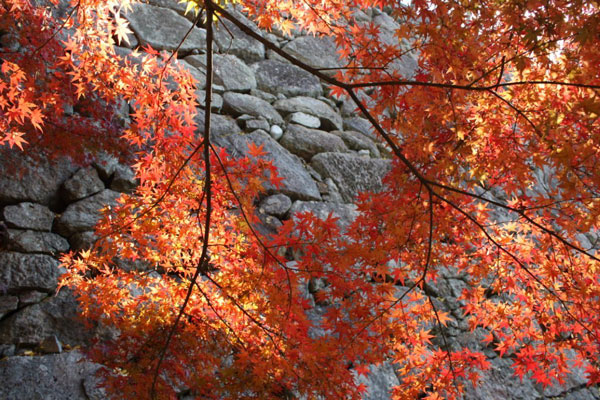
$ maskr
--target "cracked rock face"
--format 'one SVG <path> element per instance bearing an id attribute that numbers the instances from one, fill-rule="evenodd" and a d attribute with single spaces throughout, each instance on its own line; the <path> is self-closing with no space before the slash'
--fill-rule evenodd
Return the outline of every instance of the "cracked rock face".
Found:
<path id="1" fill-rule="evenodd" d="M 113 205 L 120 194 L 117 192 L 109 189 L 105 189 L 99 193 L 74 203 L 70 204 L 57 221 L 56 228 L 58 233 L 66 237 L 68 237 L 75 233 L 92 230 L 96 223 L 100 217 L 100 210 L 108 205 Z"/>
<path id="2" fill-rule="evenodd" d="M 350 154 L 334 153 L 322 153 L 314 156 L 311 161 L 311 166 L 323 176 L 331 178 L 339 189 L 341 195 L 345 202 L 352 202 L 356 195 L 362 191 L 379 191 L 383 189 L 382 178 L 391 169 L 391 161 L 385 160 L 366 159 L 361 157 Z"/>
<path id="3" fill-rule="evenodd" d="M 0 285 L 2 285 L 1 292 L 8 293 L 15 293 L 22 290 L 33 289 L 50 292 L 56 288 L 58 275 L 58 261 L 51 256 L 39 254 L 26 254 L 14 252 L 0 252 Z"/>
<path id="4" fill-rule="evenodd" d="M 126 14 L 126 18 L 129 20 L 130 26 L 136 35 L 142 45 L 149 45 L 158 50 L 172 50 L 178 47 L 180 52 L 187 53 L 195 49 L 206 49 L 206 31 L 200 28 L 194 27 L 184 42 L 179 44 L 193 24 L 187 19 L 171 9 L 145 4 L 134 4 L 132 12 Z"/>
<path id="5" fill-rule="evenodd" d="M 257 84 L 258 88 L 267 92 L 275 94 L 281 93 L 286 96 L 309 96 L 316 97 L 322 94 L 322 88 L 318 79 L 307 72 L 294 65 L 274 60 L 265 60 L 251 65 L 256 75 Z"/>
<path id="6" fill-rule="evenodd" d="M 336 48 L 333 39 L 326 37 L 302 36 L 287 43 L 282 49 L 299 60 L 315 68 L 329 68 L 334 69 L 343 66 L 336 53 Z"/>
<path id="7" fill-rule="evenodd" d="M 56 201 L 59 197 L 58 190 L 62 184 L 77 169 L 67 160 L 63 159 L 51 162 L 45 159 L 34 161 L 16 152 L 5 149 L 0 149 L 0 170 L 4 172 L 0 176 L 0 204 L 12 204 L 20 202 L 29 202 L 47 205 Z"/>
<path id="8" fill-rule="evenodd" d="M 0 361 L 0 398 L 7 400 L 20 400 L 24 399 L 39 400 L 60 400 L 69 399 L 76 400 L 103 399 L 104 393 L 96 387 L 99 382 L 94 377 L 95 372 L 101 367 L 97 364 L 87 362 L 81 353 L 73 351 L 64 353 L 39 356 L 20 356 L 7 358 Z"/>
<path id="9" fill-rule="evenodd" d="M 280 139 L 280 144 L 291 152 L 303 158 L 308 162 L 316 155 L 320 153 L 334 152 L 338 152 L 342 153 L 347 151 L 347 147 L 341 138 L 328 132 L 307 128 L 299 125 L 289 124 L 288 129 Z"/>
<path id="10" fill-rule="evenodd" d="M 283 186 L 280 191 L 287 196 L 309 200 L 316 200 L 320 199 L 320 194 L 315 182 L 314 182 L 298 157 L 292 154 L 282 147 L 265 132 L 259 130 L 245 135 L 232 135 L 225 137 L 220 145 L 224 147 L 232 155 L 236 157 L 244 156 L 248 154 L 248 143 L 252 142 L 258 145 L 264 145 L 263 150 L 268 154 L 267 159 L 270 159 L 278 170 L 278 175 L 284 179 Z M 267 190 L 274 189 L 269 185 L 267 185 Z"/>
<path id="11" fill-rule="evenodd" d="M 6 224 L 9 227 L 21 229 L 29 229 L 39 231 L 50 231 L 55 215 L 49 208 L 39 204 L 29 202 L 19 203 L 20 204 L 5 207 L 3 213 L 3 217 Z"/>

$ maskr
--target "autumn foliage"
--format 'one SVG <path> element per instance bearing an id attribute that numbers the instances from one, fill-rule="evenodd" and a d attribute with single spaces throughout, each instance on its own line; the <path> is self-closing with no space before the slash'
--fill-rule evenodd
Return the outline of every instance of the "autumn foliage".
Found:
<path id="1" fill-rule="evenodd" d="M 112 332 L 90 348 L 90 356 L 105 365 L 105 388 L 123 398 L 174 398 L 176 388 L 186 388 L 197 398 L 287 398 L 295 394 L 333 399 L 360 398 L 364 387 L 356 384 L 355 374 L 368 374 L 368 365 L 390 360 L 397 369 L 401 384 L 392 392 L 396 399 L 459 398 L 465 387 L 475 384 L 490 364 L 483 352 L 447 342 L 444 330 L 454 317 L 442 309 L 432 289 L 441 271 L 454 270 L 468 284 L 459 299 L 472 331 L 485 332 L 482 343 L 513 362 L 514 373 L 545 385 L 560 385 L 574 367 L 584 367 L 589 384 L 600 384 L 600 264 L 594 246 L 600 215 L 600 30 L 600 11 L 598 2 L 554 0 L 463 1 L 311 0 L 238 0 L 239 6 L 264 29 L 302 29 L 311 34 L 333 36 L 346 66 L 333 74 L 315 70 L 271 45 L 273 50 L 327 82 L 335 96 L 354 99 L 395 160 L 382 193 L 363 193 L 356 199 L 360 215 L 343 235 L 332 216 L 322 221 L 307 213 L 286 222 L 275 238 L 260 235 L 253 206 L 266 181 L 276 186 L 282 182 L 258 145 L 251 148 L 249 157 L 235 159 L 209 142 L 210 118 L 198 127 L 193 77 L 173 63 L 174 56 L 146 48 L 125 58 L 113 49 L 129 32 L 121 12 L 129 8 L 130 0 L 74 0 L 67 4 L 57 1 L 1 0 L 0 30 L 14 39 L 0 50 L 0 142 L 7 147 L 65 153 L 81 161 L 86 151 L 129 151 L 140 185 L 134 194 L 122 196 L 97 227 L 98 242 L 92 249 L 62 258 L 69 271 L 62 283 L 76 290 L 85 317 Z M 198 23 L 206 28 L 210 61 L 211 25 L 226 18 L 243 27 L 219 2 L 198 1 Z M 389 40 L 373 24 L 356 18 L 356 9 L 383 8 L 402 25 Z M 312 306 L 305 289 L 310 279 L 325 282 L 316 299 L 328 307 L 318 326 L 306 314 Z M 408 50 L 418 55 L 418 68 L 410 77 L 394 66 Z M 131 123 L 123 125 L 111 112 L 125 102 L 131 106 Z"/>

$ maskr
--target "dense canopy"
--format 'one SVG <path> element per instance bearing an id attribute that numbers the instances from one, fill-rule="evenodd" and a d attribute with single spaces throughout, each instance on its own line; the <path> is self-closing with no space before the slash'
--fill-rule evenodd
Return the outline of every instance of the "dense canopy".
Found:
<path id="1" fill-rule="evenodd" d="M 189 16 L 205 35 L 206 91 L 202 108 L 196 100 L 195 87 L 200 82 L 176 61 L 179 53 L 160 52 L 148 46 L 128 54 L 114 50 L 131 32 L 124 16 L 134 2 L 127 0 L 95 0 L 51 1 L 1 0 L 0 30 L 14 39 L 0 53 L 0 143 L 17 151 L 66 154 L 83 163 L 88 152 L 127 153 L 140 184 L 132 195 L 123 195 L 98 226 L 95 247 L 62 258 L 68 272 L 61 283 L 76 290 L 84 315 L 116 332 L 90 348 L 90 356 L 105 365 L 105 387 L 125 398 L 172 398 L 178 386 L 201 398 L 359 398 L 364 389 L 355 376 L 369 373 L 369 365 L 390 362 L 396 370 L 401 384 L 392 390 L 394 399 L 457 398 L 490 366 L 489 357 L 470 341 L 448 343 L 447 333 L 459 314 L 467 320 L 475 342 L 511 361 L 515 374 L 545 385 L 561 385 L 574 368 L 583 368 L 589 385 L 600 384 L 600 265 L 596 250 L 600 209 L 600 67 L 600 6 L 597 1 L 531 0 L 448 1 L 326 0 L 239 0 L 233 5 L 209 0 L 190 3 Z M 313 75 L 329 86 L 326 95 L 354 103 L 393 162 L 380 190 L 357 195 L 358 216 L 345 227 L 331 215 L 322 220 L 306 212 L 286 221 L 276 234 L 264 235 L 254 206 L 263 193 L 276 193 L 283 181 L 261 145 L 250 143 L 247 157 L 237 158 L 213 142 L 210 119 L 203 115 L 212 103 L 214 28 L 229 25 L 262 42 L 267 50 Z M 240 9 L 263 30 L 331 37 L 337 48 L 340 65 L 322 70 L 283 50 L 245 24 Z M 453 273 L 463 281 L 458 310 L 448 310 L 435 286 L 441 274 Z M 363 17 L 375 8 L 391 29 Z M 131 111 L 127 123 L 114 118 L 125 102 Z M 309 284 L 323 313 L 316 319 Z M 121 268 L 123 259 L 142 268 Z"/>

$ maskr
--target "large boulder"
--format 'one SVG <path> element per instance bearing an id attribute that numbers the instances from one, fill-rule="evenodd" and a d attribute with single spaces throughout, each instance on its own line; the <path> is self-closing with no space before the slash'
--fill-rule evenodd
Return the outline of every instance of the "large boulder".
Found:
<path id="1" fill-rule="evenodd" d="M 104 189 L 104 185 L 98 174 L 97 170 L 91 166 L 87 168 L 83 168 L 79 170 L 63 184 L 64 199 L 69 203 L 86 197 L 99 192 Z"/>
<path id="2" fill-rule="evenodd" d="M 263 150 L 267 155 L 265 158 L 272 161 L 278 172 L 278 175 L 283 178 L 282 188 L 276 190 L 272 185 L 268 184 L 265 186 L 269 192 L 279 191 L 292 198 L 308 200 L 320 200 L 320 194 L 316 184 L 308 173 L 300 159 L 292 154 L 282 147 L 264 131 L 257 130 L 251 133 L 243 135 L 232 135 L 220 137 L 217 144 L 227 150 L 229 154 L 235 157 L 241 157 L 249 155 L 248 143 L 254 143 L 257 145 L 263 145 Z"/>
<path id="3" fill-rule="evenodd" d="M 87 361 L 79 351 L 73 351 L 64 353 L 39 356 L 22 356 L 10 357 L 0 360 L 0 398 L 7 400 L 20 400 L 24 399 L 33 400 L 99 400 L 106 397 L 102 390 L 96 388 L 98 381 L 94 376 L 100 365 Z"/>
<path id="4" fill-rule="evenodd" d="M 391 397 L 392 388 L 400 384 L 399 380 L 395 373 L 393 366 L 388 362 L 386 362 L 381 365 L 369 365 L 369 374 L 365 376 L 355 373 L 355 381 L 360 384 L 365 384 L 366 390 L 363 396 L 363 400 L 389 400 Z"/>
<path id="5" fill-rule="evenodd" d="M 189 19 L 194 17 L 194 14 L 191 12 L 186 13 L 187 8 L 187 4 L 180 2 L 177 0 L 147 0 L 146 2 L 152 5 L 165 8 L 168 8 Z"/>
<path id="6" fill-rule="evenodd" d="M 400 52 L 405 54 L 401 57 L 393 61 L 386 66 L 386 71 L 398 73 L 405 78 L 410 78 L 414 76 L 414 74 L 418 67 L 417 55 L 416 51 L 408 51 L 412 45 L 405 40 L 399 42 L 395 32 L 400 28 L 399 23 L 392 17 L 386 13 L 382 13 L 373 18 L 373 22 L 379 29 L 379 40 L 386 45 L 397 47 Z"/>
<path id="7" fill-rule="evenodd" d="M 258 89 L 274 94 L 282 94 L 286 96 L 307 96 L 316 97 L 322 94 L 322 88 L 318 78 L 296 66 L 284 62 L 273 60 L 263 60 L 252 65 L 257 81 Z"/>
<path id="8" fill-rule="evenodd" d="M 327 37 L 303 36 L 295 39 L 287 43 L 282 49 L 297 59 L 315 68 L 332 68 L 332 70 L 324 72 L 332 74 L 337 70 L 333 70 L 342 66 L 337 55 L 335 43 L 332 38 Z"/>
<path id="9" fill-rule="evenodd" d="M 57 221 L 56 226 L 56 231 L 64 237 L 68 237 L 75 233 L 92 230 L 97 222 L 101 215 L 100 210 L 107 206 L 115 204 L 116 200 L 121 194 L 109 189 L 105 189 L 99 193 L 69 205 Z"/>
<path id="10" fill-rule="evenodd" d="M 248 92 L 257 86 L 257 85 L 253 70 L 235 56 L 227 54 L 225 55 L 218 55 L 216 54 L 214 58 L 214 67 L 215 83 L 222 86 L 227 90 L 244 92 Z"/>
<path id="11" fill-rule="evenodd" d="M 0 292 L 18 292 L 27 289 L 34 289 L 49 292 L 54 290 L 57 285 L 57 280 L 59 272 L 58 268 L 59 262 L 48 255 L 36 254 L 25 254 L 14 252 L 0 252 Z"/>
<path id="12" fill-rule="evenodd" d="M 43 253 L 52 255 L 61 253 L 69 250 L 69 244 L 67 240 L 61 236 L 54 233 L 26 230 L 8 229 L 8 237 L 6 241 L 8 248 L 15 251 L 27 253 Z"/>
<path id="13" fill-rule="evenodd" d="M 344 152 L 349 151 L 340 137 L 327 132 L 308 128 L 298 125 L 290 124 L 287 130 L 280 140 L 280 144 L 293 153 L 303 158 L 309 162 L 313 156 L 319 153 L 332 152 Z"/>
<path id="14" fill-rule="evenodd" d="M 6 206 L 3 211 L 3 216 L 7 226 L 12 228 L 29 229 L 40 231 L 50 231 L 55 215 L 48 207 L 39 204 L 28 202 L 24 202 L 16 205 Z"/>
<path id="15" fill-rule="evenodd" d="M 345 202 L 352 202 L 357 194 L 364 191 L 379 191 L 383 189 L 382 179 L 391 167 L 391 161 L 379 159 L 366 159 L 352 154 L 334 153 L 321 153 L 314 156 L 311 161 L 311 166 L 324 177 L 331 178 L 338 188 L 342 197 Z"/>
<path id="16" fill-rule="evenodd" d="M 356 151 L 367 150 L 372 158 L 373 157 L 378 159 L 381 155 L 374 141 L 368 137 L 364 135 L 359 132 L 353 131 L 334 131 L 330 132 L 339 136 L 349 148 Z"/>
<path id="17" fill-rule="evenodd" d="M 341 116 L 337 113 L 325 102 L 309 97 L 303 96 L 293 97 L 293 98 L 278 100 L 273 105 L 277 111 L 279 111 L 284 116 L 292 113 L 301 112 L 318 117 L 321 123 L 321 128 L 325 130 L 341 130 L 343 127 L 343 122 Z"/>
<path id="18" fill-rule="evenodd" d="M 217 145 L 219 145 L 219 138 L 241 132 L 241 130 L 234 119 L 229 116 L 211 113 L 210 115 L 211 121 L 211 139 L 214 140 Z M 205 112 L 201 110 L 197 114 L 195 119 L 200 133 L 204 132 L 205 116 Z"/>
<path id="19" fill-rule="evenodd" d="M 377 134 L 376 134 L 372 125 L 367 119 L 360 117 L 349 117 L 343 119 L 343 126 L 344 130 L 357 131 L 373 139 L 377 140 L 378 138 Z"/>
<path id="20" fill-rule="evenodd" d="M 115 169 L 112 180 L 110 185 L 110 189 L 117 192 L 132 193 L 137 186 L 138 182 L 133 171 L 130 167 L 125 165 L 119 164 Z"/>
<path id="21" fill-rule="evenodd" d="M 17 309 L 19 304 L 19 298 L 16 296 L 4 295 L 0 295 L 0 320 L 8 313 Z M 2 357 L 1 353 L 0 357 Z"/>
<path id="22" fill-rule="evenodd" d="M 0 195 L 0 204 L 11 204 L 21 202 L 32 202 L 47 205 L 55 202 L 58 198 L 58 191 L 63 182 L 72 175 L 76 168 L 69 160 L 65 159 L 50 161 L 44 158 L 34 160 L 15 150 L 3 149 L 0 153 Z"/>
<path id="23" fill-rule="evenodd" d="M 248 92 L 257 87 L 254 71 L 249 67 L 236 56 L 229 54 L 222 55 L 218 54 L 214 54 L 213 59 L 213 63 L 214 83 L 221 86 L 226 90 L 244 92 Z M 185 58 L 188 63 L 199 70 L 204 75 L 206 71 L 206 54 L 200 55 L 192 55 Z"/>
<path id="24" fill-rule="evenodd" d="M 137 4 L 133 4 L 131 12 L 127 13 L 125 17 L 129 20 L 130 25 L 142 45 L 149 45 L 156 49 L 173 51 L 178 48 L 180 52 L 187 53 L 195 49 L 206 50 L 206 31 L 200 28 L 194 27 L 183 43 L 180 43 L 192 26 L 192 22 L 170 9 L 164 8 L 142 3 Z"/>
<path id="25" fill-rule="evenodd" d="M 341 230 L 345 230 L 354 220 L 359 215 L 357 208 L 354 204 L 337 203 L 331 202 L 307 201 L 297 201 L 293 203 L 289 213 L 292 218 L 296 213 L 310 212 L 318 218 L 324 220 L 331 214 L 338 219 L 337 223 Z"/>
<path id="26" fill-rule="evenodd" d="M 0 322 L 0 343 L 11 343 L 23 346 L 35 347 L 49 337 L 55 336 L 60 343 L 72 346 L 87 344 L 93 334 L 93 330 L 87 330 L 79 318 L 79 310 L 77 302 L 70 291 L 63 289 L 55 296 L 49 297 L 38 303 L 23 308 Z"/>
<path id="27" fill-rule="evenodd" d="M 318 117 L 301 112 L 294 112 L 285 119 L 290 123 L 298 124 L 309 128 L 317 129 L 322 125 Z"/>
<path id="28" fill-rule="evenodd" d="M 220 111 L 223 106 L 223 100 L 222 96 L 214 92 L 211 95 L 211 111 Z M 196 90 L 195 95 L 196 93 L 196 99 L 202 110 L 206 108 L 206 90 Z"/>
<path id="29" fill-rule="evenodd" d="M 271 123 L 278 124 L 283 123 L 283 119 L 271 104 L 257 97 L 246 94 L 231 92 L 226 92 L 223 97 L 224 103 L 223 108 L 225 112 L 238 116 L 245 114 L 257 117 L 261 116 Z"/>
<path id="30" fill-rule="evenodd" d="M 276 216 L 280 218 L 284 216 L 288 212 L 292 205 L 292 203 L 289 197 L 283 194 L 279 193 L 279 194 L 272 195 L 265 198 L 260 202 L 258 212 Z"/>
<path id="31" fill-rule="evenodd" d="M 265 59 L 265 50 L 264 45 L 243 32 L 235 25 L 231 22 L 223 19 L 216 27 L 215 32 L 215 40 L 218 44 L 220 49 L 225 53 L 234 55 L 249 63 L 259 61 Z M 234 16 L 246 26 L 251 28 L 255 32 L 262 36 L 263 34 L 254 23 L 247 18 L 241 13 L 234 10 L 230 10 Z"/>

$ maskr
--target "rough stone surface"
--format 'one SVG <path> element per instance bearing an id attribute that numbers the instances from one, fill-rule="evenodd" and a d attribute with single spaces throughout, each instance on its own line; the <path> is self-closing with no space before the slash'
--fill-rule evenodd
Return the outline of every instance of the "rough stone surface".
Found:
<path id="1" fill-rule="evenodd" d="M 352 204 L 337 203 L 329 202 L 307 201 L 295 201 L 289 212 L 290 216 L 303 212 L 310 212 L 320 219 L 324 220 L 331 214 L 340 219 L 337 222 L 340 229 L 345 230 L 353 221 L 358 216 L 358 212 L 356 206 Z"/>
<path id="2" fill-rule="evenodd" d="M 281 93 L 286 96 L 311 96 L 315 97 L 322 94 L 322 88 L 318 79 L 300 68 L 290 64 L 274 60 L 265 60 L 251 65 L 256 75 L 257 84 L 259 89 L 270 93 L 277 94 Z"/>
<path id="3" fill-rule="evenodd" d="M 118 165 L 115 169 L 110 187 L 110 189 L 114 191 L 121 192 L 129 193 L 133 192 L 137 185 L 134 173 L 130 167 L 123 165 Z"/>
<path id="4" fill-rule="evenodd" d="M 536 399 L 541 397 L 532 382 L 528 380 L 521 381 L 512 375 L 512 360 L 496 358 L 492 361 L 490 369 L 486 371 L 484 377 L 477 387 L 467 387 L 465 398 L 472 400 L 479 399 L 506 399 L 523 400 Z"/>
<path id="5" fill-rule="evenodd" d="M 295 112 L 290 114 L 287 119 L 288 123 L 292 123 L 297 124 L 304 126 L 308 128 L 318 129 L 321 124 L 320 119 L 312 115 L 306 114 L 303 112 Z"/>
<path id="6" fill-rule="evenodd" d="M 243 135 L 230 135 L 222 138 L 220 145 L 226 148 L 230 154 L 236 157 L 244 156 L 248 155 L 248 143 L 252 142 L 258 145 L 264 145 L 263 150 L 267 155 L 266 159 L 271 160 L 278 171 L 278 175 L 283 178 L 283 186 L 279 191 L 293 198 L 309 200 L 320 200 L 320 195 L 315 183 L 303 166 L 301 160 L 282 147 L 264 131 L 257 130 L 251 133 Z M 275 189 L 269 184 L 267 184 L 267 190 L 272 191 Z"/>
<path id="7" fill-rule="evenodd" d="M 58 190 L 62 183 L 77 169 L 67 160 L 63 159 L 52 162 L 43 159 L 37 162 L 27 157 L 23 157 L 21 153 L 4 149 L 0 153 L 0 195 L 0 204 L 12 204 L 20 202 L 32 202 L 47 205 L 55 201 L 58 197 Z"/>
<path id="8" fill-rule="evenodd" d="M 214 84 L 222 86 L 224 90 L 233 91 L 248 92 L 252 89 L 256 88 L 256 81 L 253 70 L 237 57 L 233 55 L 229 54 L 222 55 L 218 54 L 214 54 L 213 59 Z M 192 55 L 185 58 L 188 63 L 199 70 L 203 74 L 205 74 L 206 68 L 206 54 L 200 55 Z"/>
<path id="9" fill-rule="evenodd" d="M 347 146 L 349 148 L 353 150 L 358 151 L 366 150 L 370 156 L 378 159 L 381 155 L 374 141 L 359 132 L 353 131 L 334 131 L 333 134 L 339 135 L 344 142 Z"/>
<path id="10" fill-rule="evenodd" d="M 216 93 L 212 93 L 211 102 L 211 111 L 220 111 L 223 105 L 223 100 L 222 96 Z M 206 90 L 196 90 L 196 99 L 198 103 L 202 108 L 206 107 L 205 101 L 206 97 Z"/>
<path id="11" fill-rule="evenodd" d="M 265 58 L 265 50 L 264 45 L 243 32 L 235 25 L 225 19 L 222 24 L 220 22 L 215 31 L 215 40 L 222 52 L 235 55 L 248 63 L 256 62 Z M 249 20 L 241 12 L 233 11 L 232 13 L 238 18 L 247 26 L 257 33 L 262 34 L 255 24 Z"/>
<path id="12" fill-rule="evenodd" d="M 87 231 L 81 232 L 76 233 L 69 238 L 69 242 L 73 251 L 84 250 L 92 247 L 97 238 L 93 231 Z"/>
<path id="13" fill-rule="evenodd" d="M 87 198 L 74 203 L 70 204 L 57 221 L 56 226 L 56 231 L 64 237 L 68 237 L 75 233 L 92 230 L 101 214 L 99 210 L 109 205 L 114 205 L 116 200 L 120 194 L 110 189 L 105 189 L 99 193 Z"/>
<path id="14" fill-rule="evenodd" d="M 30 290 L 19 294 L 18 299 L 19 297 L 19 306 L 21 307 L 33 304 L 38 303 L 50 295 L 47 293 L 41 292 L 34 290 Z"/>
<path id="15" fill-rule="evenodd" d="M 314 155 L 319 153 L 330 152 L 346 152 L 347 148 L 342 139 L 338 136 L 322 131 L 308 128 L 298 125 L 290 124 L 287 130 L 280 141 L 281 145 L 293 153 L 303 158 L 309 162 Z"/>
<path id="16" fill-rule="evenodd" d="M 132 6 L 133 10 L 125 15 L 129 22 L 131 28 L 135 33 L 142 45 L 149 45 L 158 50 L 174 50 L 179 46 L 180 42 L 185 36 L 187 32 L 192 26 L 191 22 L 174 11 L 169 9 L 140 3 Z M 179 48 L 179 51 L 184 53 L 189 52 L 194 49 L 206 49 L 206 32 L 202 29 L 194 27 L 189 35 Z"/>
<path id="17" fill-rule="evenodd" d="M 398 42 L 398 39 L 395 34 L 400 25 L 390 16 L 385 13 L 383 13 L 373 18 L 373 23 L 378 26 L 380 31 L 379 36 L 381 42 L 391 46 L 399 47 L 402 52 L 406 52 L 411 46 L 407 41 Z M 414 74 L 418 66 L 416 55 L 414 51 L 409 52 L 399 59 L 393 61 L 387 66 L 387 70 L 399 73 L 406 78 L 411 78 Z"/>
<path id="18" fill-rule="evenodd" d="M 51 291 L 56 288 L 58 275 L 58 261 L 48 255 L 34 254 L 25 254 L 13 252 L 0 252 L 0 259 L 0 291 L 9 293 L 29 289 L 36 289 L 44 291 Z"/>
<path id="19" fill-rule="evenodd" d="M 147 3 L 156 6 L 171 9 L 175 11 L 179 14 L 185 17 L 193 18 L 193 13 L 185 14 L 187 6 L 183 3 L 181 3 L 176 0 L 148 0 Z"/>
<path id="20" fill-rule="evenodd" d="M 5 296 L 0 296 L 0 319 L 2 318 L 9 312 L 17 309 L 19 304 L 19 298 L 16 296 L 11 296 L 3 295 Z"/>
<path id="21" fill-rule="evenodd" d="M 366 391 L 363 396 L 363 400 L 389 400 L 392 388 L 400 384 L 398 379 L 391 364 L 387 362 L 378 366 L 373 365 L 369 366 L 370 372 L 366 377 L 355 373 L 355 379 L 357 383 L 366 385 Z"/>
<path id="22" fill-rule="evenodd" d="M 96 159 L 93 164 L 97 171 L 99 176 L 103 181 L 107 182 L 114 172 L 119 163 L 118 159 L 113 156 L 112 156 L 105 153 L 98 155 Z"/>
<path id="23" fill-rule="evenodd" d="M 226 92 L 223 97 L 224 99 L 224 111 L 236 116 L 247 114 L 256 117 L 262 116 L 272 123 L 278 124 L 283 123 L 283 119 L 271 104 L 259 98 L 246 94 L 231 92 Z"/>
<path id="24" fill-rule="evenodd" d="M 290 113 L 301 112 L 315 116 L 319 118 L 321 122 L 321 127 L 325 130 L 341 130 L 343 126 L 343 122 L 341 116 L 334 111 L 328 104 L 320 100 L 304 96 L 300 96 L 292 98 L 275 101 L 274 105 L 275 109 L 285 115 Z"/>
<path id="25" fill-rule="evenodd" d="M 84 382 L 89 379 L 100 367 L 99 365 L 86 361 L 81 353 L 73 351 L 57 354 L 38 356 L 21 356 L 9 357 L 0 361 L 0 398 L 7 400 L 62 400 L 66 399 L 73 400 L 86 400 L 90 399 L 86 393 Z M 91 387 L 97 386 L 94 383 Z"/>
<path id="26" fill-rule="evenodd" d="M 263 119 L 250 119 L 245 121 L 245 129 L 248 131 L 253 131 L 259 129 L 266 131 L 267 131 L 271 128 L 270 127 L 267 121 Z"/>
<path id="27" fill-rule="evenodd" d="M 311 166 L 323 176 L 331 178 L 338 188 L 343 199 L 347 202 L 352 202 L 354 198 L 359 192 L 366 191 L 378 191 L 383 189 L 382 178 L 391 169 L 391 161 L 385 160 L 367 159 L 350 154 L 330 153 L 322 153 L 313 157 L 311 161 Z"/>
<path id="28" fill-rule="evenodd" d="M 282 223 L 277 217 L 263 213 L 261 213 L 259 208 L 257 211 L 257 215 L 260 221 L 260 222 L 256 227 L 258 232 L 266 236 L 271 236 L 277 233 L 277 232 L 282 225 Z"/>
<path id="29" fill-rule="evenodd" d="M 30 229 L 40 231 L 50 231 L 55 215 L 49 208 L 39 204 L 26 202 L 11 206 L 6 206 L 3 211 L 3 215 L 5 223 L 9 227 L 24 229 Z"/>
<path id="30" fill-rule="evenodd" d="M 216 140 L 215 144 L 219 145 L 219 138 L 230 135 L 239 133 L 241 130 L 234 119 L 229 116 L 210 113 L 211 123 L 211 139 Z M 204 116 L 204 112 L 200 111 L 197 115 L 195 120 L 198 126 L 199 134 L 203 134 L 205 121 Z"/>
<path id="31" fill-rule="evenodd" d="M 366 119 L 361 117 L 350 117 L 343 119 L 343 126 L 344 130 L 357 131 L 363 134 L 372 139 L 376 139 L 377 137 L 370 122 Z"/>
<path id="32" fill-rule="evenodd" d="M 50 297 L 37 304 L 33 304 L 6 318 L 0 322 L 0 343 L 12 343 L 21 346 L 36 347 L 48 337 L 55 335 L 61 343 L 73 346 L 87 344 L 93 333 L 85 329 L 83 325 L 78 319 L 78 309 L 76 301 L 69 290 L 62 289 L 57 296 Z"/>
<path id="33" fill-rule="evenodd" d="M 104 185 L 98 174 L 97 170 L 92 167 L 84 168 L 78 170 L 71 178 L 64 182 L 63 186 L 64 198 L 68 203 L 87 197 L 104 189 Z"/>
<path id="34" fill-rule="evenodd" d="M 295 39 L 287 43 L 282 49 L 299 60 L 315 68 L 339 68 L 341 65 L 336 53 L 336 47 L 333 39 L 326 37 L 304 36 Z M 329 71 L 332 75 L 335 70 Z"/>
<path id="35" fill-rule="evenodd" d="M 44 232 L 25 230 L 8 229 L 8 239 L 7 243 L 10 250 L 27 253 L 42 253 L 55 255 L 69 250 L 69 242 L 61 236 L 50 232 Z"/>
<path id="36" fill-rule="evenodd" d="M 270 103 L 272 103 L 278 99 L 277 96 L 274 95 L 270 93 L 268 93 L 258 89 L 251 89 L 250 94 L 256 97 L 258 97 Z"/>
<path id="37" fill-rule="evenodd" d="M 347 117 L 351 117 L 356 115 L 354 114 L 360 114 L 360 110 L 357 110 L 357 105 L 351 97 L 345 97 L 340 111 L 341 111 L 342 116 Z M 375 103 L 371 97 L 363 91 L 360 90 L 355 93 L 360 101 L 369 108 L 375 106 Z"/>
<path id="38" fill-rule="evenodd" d="M 233 55 L 215 55 L 214 60 L 214 65 L 215 83 L 223 86 L 226 90 L 248 92 L 257 86 L 256 80 L 252 69 L 242 62 L 240 59 Z"/>
<path id="39" fill-rule="evenodd" d="M 262 200 L 259 205 L 259 211 L 268 214 L 276 216 L 281 218 L 289 211 L 292 205 L 292 202 L 289 197 L 283 194 L 275 194 L 267 197 Z"/>

